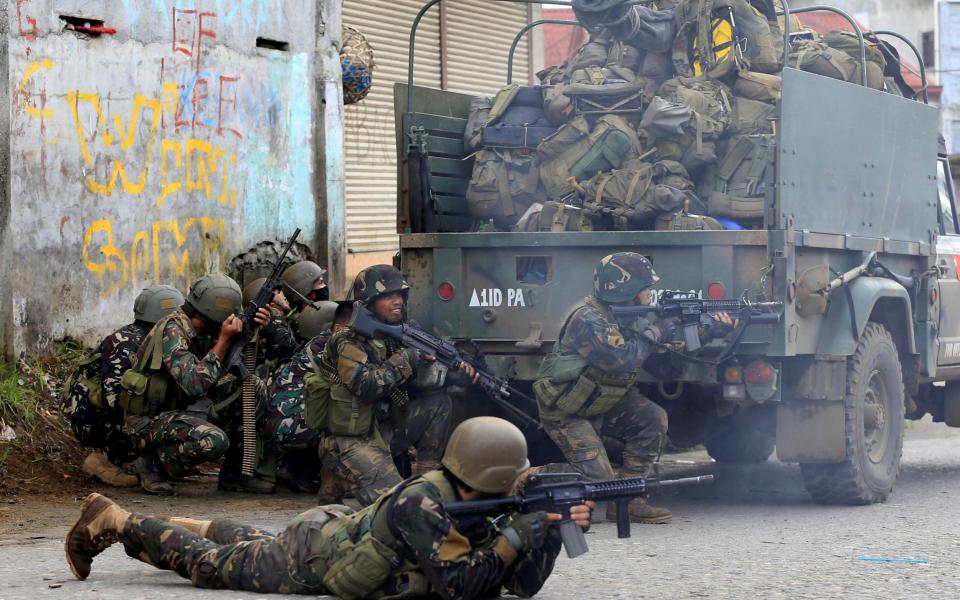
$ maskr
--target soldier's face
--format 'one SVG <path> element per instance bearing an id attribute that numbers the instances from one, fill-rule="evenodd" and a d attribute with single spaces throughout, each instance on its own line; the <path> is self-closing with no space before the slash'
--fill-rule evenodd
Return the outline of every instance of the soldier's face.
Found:
<path id="1" fill-rule="evenodd" d="M 652 304 L 653 300 L 653 292 L 651 288 L 648 288 L 643 290 L 638 294 L 637 299 L 640 305 L 648 305 Z"/>
<path id="2" fill-rule="evenodd" d="M 308 299 L 312 301 L 324 301 L 329 300 L 329 290 L 322 277 L 315 280 L 312 291 L 307 296 Z"/>
<path id="3" fill-rule="evenodd" d="M 373 302 L 373 312 L 382 320 L 389 323 L 395 323 L 401 321 L 403 316 L 404 299 L 402 292 L 395 292 L 384 295 Z"/>

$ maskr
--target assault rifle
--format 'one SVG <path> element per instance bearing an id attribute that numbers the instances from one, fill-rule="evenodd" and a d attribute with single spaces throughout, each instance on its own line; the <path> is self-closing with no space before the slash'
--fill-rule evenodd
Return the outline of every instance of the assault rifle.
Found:
<path id="1" fill-rule="evenodd" d="M 712 482 L 714 477 L 710 475 L 649 482 L 642 478 L 631 478 L 586 482 L 577 474 L 545 474 L 531 475 L 518 495 L 492 499 L 448 502 L 442 507 L 449 516 L 495 516 L 513 512 L 527 513 L 541 511 L 560 514 L 562 519 L 559 523 L 561 537 L 568 556 L 574 558 L 587 552 L 588 548 L 582 530 L 570 518 L 570 509 L 591 500 L 597 502 L 612 502 L 616 505 L 618 538 L 630 538 L 630 518 L 628 504 L 633 499 L 646 496 L 647 492 L 652 489 L 700 484 Z M 556 481 L 564 478 L 568 481 Z"/>
<path id="2" fill-rule="evenodd" d="M 253 475 L 257 463 L 256 414 L 256 394 L 255 387 L 249 376 L 256 366 L 257 350 L 253 342 L 255 334 L 254 318 L 259 309 L 266 307 L 272 301 L 276 288 L 280 287 L 285 258 L 302 230 L 297 228 L 281 253 L 271 272 L 252 300 L 242 311 L 239 316 L 244 328 L 233 340 L 225 355 L 223 362 L 227 369 L 235 372 L 241 379 L 243 442 L 243 453 L 241 473 L 248 477 Z"/>
<path id="3" fill-rule="evenodd" d="M 648 305 L 611 306 L 614 316 L 618 318 L 642 317 L 654 315 L 662 319 L 678 319 L 683 331 L 685 349 L 691 353 L 701 348 L 698 328 L 703 314 L 725 312 L 740 321 L 738 340 L 744 328 L 750 324 L 771 324 L 779 322 L 783 306 L 781 302 L 755 302 L 745 299 L 705 300 L 692 297 L 681 292 L 665 291 L 656 304 Z"/>
<path id="4" fill-rule="evenodd" d="M 349 327 L 361 334 L 374 338 L 390 338 L 409 348 L 434 357 L 439 362 L 452 370 L 460 369 L 462 364 L 467 364 L 474 368 L 479 376 L 478 384 L 496 404 L 518 419 L 522 424 L 540 428 L 539 423 L 534 419 L 508 401 L 507 397 L 518 397 L 535 405 L 536 401 L 509 385 L 508 381 L 498 377 L 477 365 L 475 361 L 464 355 L 451 343 L 407 323 L 392 325 L 379 320 L 371 311 L 360 303 L 355 302 Z"/>

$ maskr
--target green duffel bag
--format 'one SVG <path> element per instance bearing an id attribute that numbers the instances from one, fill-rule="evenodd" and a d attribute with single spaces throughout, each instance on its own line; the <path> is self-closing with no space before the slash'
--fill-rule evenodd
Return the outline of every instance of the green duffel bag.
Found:
<path id="1" fill-rule="evenodd" d="M 307 426 L 321 431 L 328 427 L 331 398 L 331 384 L 316 370 L 308 373 L 304 377 L 304 421 Z"/>
<path id="2" fill-rule="evenodd" d="M 674 161 L 662 161 L 654 164 L 635 159 L 622 165 L 620 169 L 598 174 L 582 184 L 585 201 L 585 208 L 589 207 L 595 216 L 595 229 L 632 230 L 653 230 L 655 220 L 662 216 L 675 214 L 684 208 L 692 195 L 693 184 L 681 164 Z"/>
<path id="3" fill-rule="evenodd" d="M 488 148 L 476 153 L 472 176 L 466 192 L 467 205 L 472 216 L 482 219 L 494 219 L 500 226 L 511 227 L 532 203 L 546 201 L 546 194 L 541 185 L 539 164 L 535 152 L 526 149 Z"/>
<path id="4" fill-rule="evenodd" d="M 789 65 L 802 70 L 845 81 L 853 81 L 858 65 L 855 60 L 843 51 L 832 48 L 822 41 L 810 40 L 803 40 L 793 45 L 793 49 L 789 56 Z"/>
<path id="5" fill-rule="evenodd" d="M 830 47 L 843 52 L 852 58 L 856 65 L 853 76 L 849 81 L 858 84 L 862 83 L 859 65 L 860 61 L 860 50 L 859 41 L 855 33 L 844 31 L 833 31 L 828 33 L 823 37 L 823 41 Z M 864 47 L 867 62 L 866 66 L 867 86 L 878 90 L 884 89 L 884 71 L 886 67 L 886 61 L 875 39 L 865 36 Z"/>
<path id="6" fill-rule="evenodd" d="M 639 156 L 640 142 L 635 131 L 625 119 L 617 115 L 603 115 L 592 128 L 584 116 L 577 117 L 558 129 L 556 133 L 542 141 L 537 150 L 540 163 L 540 179 L 547 194 L 552 199 L 557 200 L 575 191 L 574 182 L 588 179 L 597 173 L 617 168 L 625 161 Z"/>
<path id="7" fill-rule="evenodd" d="M 690 214 L 683 212 L 673 215 L 667 215 L 657 218 L 655 225 L 655 231 L 693 231 L 716 230 L 724 230 L 723 226 L 715 219 L 709 216 Z"/>
<path id="8" fill-rule="evenodd" d="M 762 219 L 764 215 L 764 204 L 776 150 L 776 140 L 774 135 L 747 135 L 733 138 L 728 143 L 726 152 L 717 166 L 714 176 L 714 188 L 708 199 L 708 211 L 712 216 L 736 219 Z"/>

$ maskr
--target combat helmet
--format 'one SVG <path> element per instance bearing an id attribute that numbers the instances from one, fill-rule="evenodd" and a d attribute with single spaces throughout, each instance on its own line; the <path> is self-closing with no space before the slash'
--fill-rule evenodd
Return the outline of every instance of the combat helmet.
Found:
<path id="1" fill-rule="evenodd" d="M 134 316 L 135 320 L 152 324 L 157 322 L 180 307 L 184 301 L 182 293 L 174 287 L 167 285 L 151 285 L 141 291 L 135 300 L 134 309 Z"/>
<path id="2" fill-rule="evenodd" d="M 516 479 L 531 466 L 527 457 L 527 445 L 523 433 L 512 423 L 500 418 L 484 416 L 466 419 L 451 434 L 441 463 L 447 470 L 461 481 L 475 490 L 486 493 L 497 494 L 509 491 Z"/>
<path id="3" fill-rule="evenodd" d="M 266 280 L 265 276 L 260 278 L 256 279 L 244 286 L 242 292 L 242 306 L 247 306 L 255 297 L 259 292 Z"/>
<path id="4" fill-rule="evenodd" d="M 338 302 L 328 301 L 323 301 L 306 305 L 300 313 L 298 319 L 299 332 L 302 337 L 306 339 L 311 339 L 321 334 L 326 330 L 331 329 L 338 306 Z"/>
<path id="5" fill-rule="evenodd" d="M 187 302 L 201 315 L 207 319 L 216 323 L 222 323 L 229 315 L 233 314 L 241 309 L 242 294 L 239 285 L 230 277 L 220 274 L 208 274 L 195 282 L 191 288 L 187 297 Z"/>
<path id="6" fill-rule="evenodd" d="M 381 296 L 395 292 L 401 292 L 406 302 L 409 286 L 398 269 L 390 265 L 374 265 L 359 272 L 355 280 L 352 290 L 352 299 L 367 305 Z"/>
<path id="7" fill-rule="evenodd" d="M 644 256 L 631 252 L 621 252 L 609 255 L 602 259 L 595 269 L 594 280 L 594 293 L 597 298 L 606 302 L 615 303 L 630 302 L 643 290 L 652 286 L 660 280 L 656 274 L 649 260 Z"/>
<path id="8" fill-rule="evenodd" d="M 301 296 L 305 298 L 314 290 L 314 285 L 317 279 L 322 278 L 327 271 L 314 262 L 305 260 L 297 263 L 287 268 L 283 273 L 281 278 L 285 285 L 297 293 L 290 300 L 298 302 L 302 301 Z"/>

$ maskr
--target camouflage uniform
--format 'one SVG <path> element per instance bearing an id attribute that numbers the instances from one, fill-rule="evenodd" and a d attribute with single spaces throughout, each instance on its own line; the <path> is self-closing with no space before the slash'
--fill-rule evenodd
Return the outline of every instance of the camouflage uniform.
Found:
<path id="1" fill-rule="evenodd" d="M 567 460 L 588 479 L 607 479 L 615 476 L 601 438 L 607 436 L 623 442 L 622 476 L 644 476 L 658 456 L 667 428 L 667 415 L 663 409 L 638 392 L 632 384 L 641 365 L 654 349 L 650 339 L 636 331 L 621 329 L 600 301 L 591 295 L 567 320 L 555 351 L 556 355 L 579 355 L 587 365 L 582 376 L 596 383 L 606 383 L 611 378 L 624 385 L 613 387 L 623 390 L 622 398 L 600 415 L 571 414 L 557 406 L 557 399 L 579 380 L 561 383 L 551 382 L 548 377 L 539 378 L 534 387 L 540 410 L 540 418 L 546 432 L 563 452 Z M 594 402 L 603 391 L 599 388 L 593 391 Z"/>
<path id="2" fill-rule="evenodd" d="M 277 537 L 230 521 L 212 521 L 204 538 L 178 525 L 136 514 L 129 517 L 120 536 L 128 555 L 161 569 L 173 570 L 197 587 L 316 595 L 330 593 L 323 581 L 328 569 L 353 550 L 353 544 L 371 534 L 397 554 L 383 583 L 365 596 L 469 598 L 495 598 L 505 591 L 525 598 L 537 593 L 552 571 L 562 543 L 557 528 L 549 527 L 544 544 L 536 550 L 520 552 L 487 520 L 466 528 L 443 512 L 442 503 L 458 499 L 452 484 L 442 470 L 414 479 L 374 505 L 348 516 L 337 506 L 318 507 L 298 516 Z"/>
<path id="3" fill-rule="evenodd" d="M 127 415 L 124 430 L 129 433 L 138 451 L 156 450 L 163 465 L 170 475 L 175 476 L 185 473 L 191 466 L 220 458 L 230 445 L 227 433 L 209 422 L 210 405 L 233 394 L 239 382 L 233 375 L 227 374 L 219 358 L 211 350 L 214 341 L 207 336 L 198 336 L 190 322 L 190 318 L 180 309 L 156 323 L 151 333 L 162 330 L 163 372 L 171 381 L 168 391 L 173 410 L 154 415 Z"/>
<path id="4" fill-rule="evenodd" d="M 124 326 L 105 338 L 99 346 L 100 360 L 82 366 L 75 385 L 70 389 L 64 411 L 78 440 L 86 447 L 102 449 L 112 463 L 119 464 L 133 459 L 135 455 L 133 447 L 127 435 L 123 433 L 123 414 L 117 402 L 120 395 L 120 381 L 123 373 L 133 365 L 140 345 L 150 329 L 150 324 L 138 321 Z M 101 382 L 101 401 L 105 404 L 102 409 L 91 404 L 86 380 L 93 380 L 99 375 Z"/>
<path id="5" fill-rule="evenodd" d="M 338 473 L 352 488 L 356 499 L 366 506 L 402 480 L 394 462 L 394 456 L 405 455 L 411 446 L 416 448 L 418 466 L 421 472 L 436 466 L 442 455 L 450 424 L 452 405 L 450 397 L 435 385 L 413 386 L 418 374 L 422 384 L 431 377 L 426 373 L 440 365 L 423 366 L 417 374 L 416 352 L 387 341 L 370 339 L 347 328 L 334 335 L 326 346 L 321 361 L 321 371 L 329 381 L 336 383 L 329 374 L 334 372 L 337 378 L 359 402 L 376 407 L 376 417 L 370 431 L 358 436 L 336 435 L 336 446 L 340 453 Z"/>
<path id="6" fill-rule="evenodd" d="M 269 389 L 269 399 L 260 418 L 260 429 L 263 439 L 284 447 L 307 448 L 316 446 L 319 439 L 319 432 L 307 426 L 304 421 L 304 376 L 313 370 L 313 363 L 318 360 L 331 335 L 328 331 L 309 342 L 286 363 L 272 380 Z"/>
<path id="7" fill-rule="evenodd" d="M 272 319 L 270 323 L 258 330 L 257 341 L 257 367 L 256 372 L 259 377 L 265 381 L 269 380 L 279 366 L 285 361 L 289 359 L 299 350 L 301 345 L 285 317 L 271 308 Z"/>

